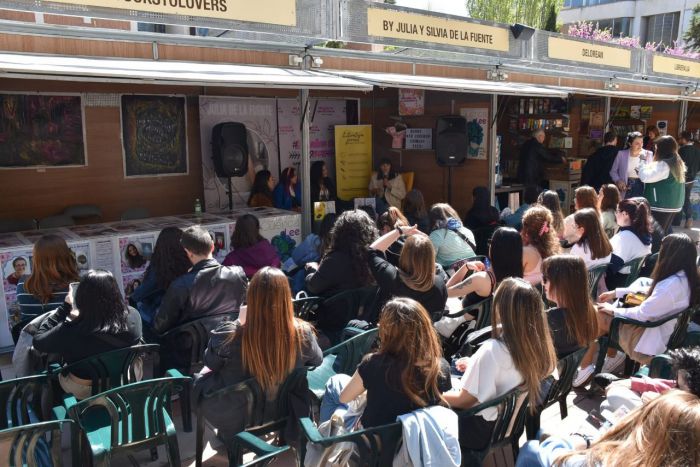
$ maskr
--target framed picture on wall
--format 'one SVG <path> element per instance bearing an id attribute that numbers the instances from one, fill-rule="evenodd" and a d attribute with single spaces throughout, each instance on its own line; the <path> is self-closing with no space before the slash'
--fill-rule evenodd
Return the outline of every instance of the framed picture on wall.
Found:
<path id="1" fill-rule="evenodd" d="M 88 165 L 84 142 L 83 101 L 80 94 L 39 94 L 1 93 L 0 98 L 0 168 L 62 168 Z"/>
<path id="2" fill-rule="evenodd" d="M 144 177 L 188 174 L 188 161 L 186 119 L 186 96 L 136 95 L 121 95 L 122 140 L 124 159 L 124 172 L 126 177 Z"/>

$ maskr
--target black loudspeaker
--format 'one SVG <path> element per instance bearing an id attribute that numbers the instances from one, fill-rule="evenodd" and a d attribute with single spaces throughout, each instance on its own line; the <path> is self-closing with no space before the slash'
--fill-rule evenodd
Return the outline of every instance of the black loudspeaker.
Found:
<path id="1" fill-rule="evenodd" d="M 436 151 L 437 163 L 442 166 L 457 166 L 462 164 L 466 158 L 468 149 L 467 132 L 467 123 L 465 118 L 460 116 L 445 116 L 438 118 L 436 132 Z"/>
<path id="2" fill-rule="evenodd" d="M 248 156 L 247 133 L 245 125 L 237 122 L 223 122 L 214 126 L 212 130 L 212 157 L 216 174 L 219 177 L 225 178 L 234 177 L 241 177 L 247 174 L 248 168 Z"/>

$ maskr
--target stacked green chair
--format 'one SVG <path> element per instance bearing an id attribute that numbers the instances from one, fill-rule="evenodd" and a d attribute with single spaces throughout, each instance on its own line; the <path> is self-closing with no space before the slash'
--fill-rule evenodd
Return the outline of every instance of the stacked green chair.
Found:
<path id="1" fill-rule="evenodd" d="M 49 419 L 49 414 L 47 410 L 43 410 L 42 405 L 42 396 L 48 387 L 47 383 L 48 379 L 47 376 L 42 374 L 9 380 L 0 382 L 0 408 L 2 415 L 0 418 L 0 429 L 5 429 L 17 427 Z"/>
<path id="2" fill-rule="evenodd" d="M 552 375 L 544 380 L 543 387 L 547 388 L 546 393 L 542 395 L 542 401 L 536 405 L 534 412 L 527 412 L 526 427 L 527 435 L 528 439 L 535 439 L 540 427 L 540 421 L 541 413 L 548 407 L 557 402 L 559 403 L 560 415 L 562 420 L 568 416 L 568 411 L 566 402 L 566 398 L 572 387 L 572 383 L 578 368 L 588 348 L 582 348 L 559 360 L 557 366 L 559 378 L 555 380 Z"/>
<path id="3" fill-rule="evenodd" d="M 364 356 L 369 353 L 378 336 L 378 328 L 373 328 L 344 341 L 337 345 L 326 350 L 323 354 L 324 358 L 322 363 L 318 366 L 310 370 L 307 375 L 310 390 L 319 401 L 322 398 L 327 381 L 336 374 L 340 373 L 350 375 L 354 373 L 358 365 Z"/>
<path id="4" fill-rule="evenodd" d="M 377 467 L 390 466 L 399 447 L 403 431 L 402 424 L 398 422 L 351 432 L 336 436 L 325 437 L 321 435 L 316 426 L 309 417 L 300 420 L 303 437 L 300 449 L 300 462 L 303 466 L 306 456 L 306 441 L 312 444 L 327 449 L 338 443 L 351 442 L 357 447 L 358 466 L 369 467 Z"/>
<path id="5" fill-rule="evenodd" d="M 181 466 L 177 437 L 174 424 L 168 411 L 173 390 L 180 391 L 190 383 L 191 379 L 183 376 L 176 370 L 167 370 L 168 377 L 142 381 L 115 388 L 80 401 L 68 394 L 64 399 L 64 405 L 70 419 L 74 421 L 77 427 L 73 432 L 74 437 L 78 442 L 78 452 L 90 452 L 93 466 L 110 466 L 112 456 L 130 454 L 137 450 L 156 448 L 160 445 L 165 445 L 170 465 Z"/>

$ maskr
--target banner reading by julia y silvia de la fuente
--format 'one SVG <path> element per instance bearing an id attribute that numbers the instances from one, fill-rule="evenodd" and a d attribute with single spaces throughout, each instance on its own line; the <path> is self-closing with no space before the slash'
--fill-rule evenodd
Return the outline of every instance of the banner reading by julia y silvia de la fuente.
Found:
<path id="1" fill-rule="evenodd" d="M 337 193 L 339 198 L 343 200 L 350 200 L 354 198 L 367 196 L 372 167 L 372 125 L 336 125 L 335 129 L 336 169 Z"/>
<path id="2" fill-rule="evenodd" d="M 296 0 L 258 0 L 254 2 L 247 0 L 50 0 L 54 3 L 59 3 L 107 8 L 165 14 L 193 16 L 225 20 L 244 21 L 291 26 L 296 26 Z"/>

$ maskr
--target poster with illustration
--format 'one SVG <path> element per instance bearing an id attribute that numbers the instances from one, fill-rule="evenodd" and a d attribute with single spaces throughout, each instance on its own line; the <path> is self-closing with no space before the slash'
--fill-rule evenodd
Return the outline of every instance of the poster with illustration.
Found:
<path id="1" fill-rule="evenodd" d="M 90 248 L 90 242 L 85 241 L 81 242 L 69 242 L 68 245 L 75 257 L 78 270 L 79 274 L 82 275 L 92 268 Z"/>
<path id="2" fill-rule="evenodd" d="M 214 243 L 214 250 L 213 255 L 221 264 L 230 250 L 228 228 L 227 224 L 217 224 L 215 225 L 207 225 L 203 226 L 209 233 Z"/>
<path id="3" fill-rule="evenodd" d="M 186 118 L 186 100 L 184 96 L 179 97 L 155 95 L 122 95 L 121 100 L 122 137 L 124 156 L 124 171 L 126 177 L 175 175 L 188 173 Z"/>
<path id="4" fill-rule="evenodd" d="M 489 119 L 489 108 L 462 108 L 460 113 L 467 121 L 467 130 L 468 146 L 467 157 L 470 159 L 479 159 L 483 160 L 487 159 L 488 128 L 490 124 Z"/>
<path id="5" fill-rule="evenodd" d="M 32 270 L 32 246 L 26 247 L 0 252 L 0 268 L 2 272 L 3 282 L 3 299 L 0 305 L 0 346 L 12 345 L 12 339 L 7 340 L 10 328 L 19 321 L 19 309 L 16 296 L 17 288 L 17 282 L 31 274 Z"/>
<path id="6" fill-rule="evenodd" d="M 411 89 L 399 88 L 399 116 L 406 116 L 423 115 L 425 110 L 425 91 L 421 89 Z"/>
<path id="7" fill-rule="evenodd" d="M 140 273 L 136 274 L 132 274 L 124 275 L 122 279 L 122 285 L 125 299 L 128 300 L 131 295 L 143 282 L 144 273 Z"/>
<path id="8" fill-rule="evenodd" d="M 35 167 L 53 167 L 82 166 L 86 165 L 83 129 L 82 104 L 80 95 L 0 94 L 0 140 L 2 144 L 0 148 L 0 168 Z"/>
<path id="9" fill-rule="evenodd" d="M 136 235 L 119 238 L 119 245 L 121 269 L 122 274 L 128 274 L 136 272 L 143 272 L 146 268 L 151 257 L 155 243 L 155 234 L 148 235 Z"/>
<path id="10" fill-rule="evenodd" d="M 216 211 L 228 209 L 227 179 L 217 177 L 212 160 L 212 130 L 216 124 L 227 122 L 237 122 L 246 126 L 246 141 L 249 155 L 247 176 L 235 177 L 232 181 L 234 207 L 245 206 L 256 172 L 265 169 L 270 170 L 275 178 L 279 176 L 279 165 L 277 135 L 277 120 L 275 99 L 200 96 L 199 101 L 202 171 L 204 190 L 205 211 Z"/>

